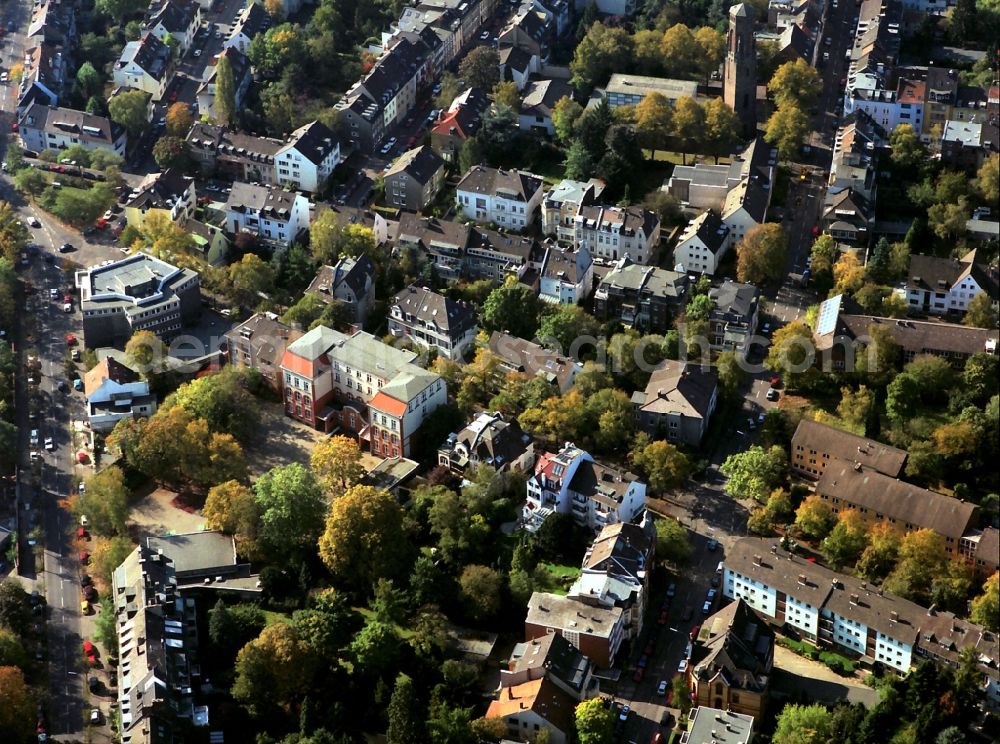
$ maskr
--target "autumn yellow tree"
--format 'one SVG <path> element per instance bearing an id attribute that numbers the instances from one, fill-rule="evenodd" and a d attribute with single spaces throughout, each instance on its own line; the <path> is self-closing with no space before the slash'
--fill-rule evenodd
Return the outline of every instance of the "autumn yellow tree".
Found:
<path id="1" fill-rule="evenodd" d="M 264 628 L 260 635 L 242 648 L 237 656 L 235 668 L 235 679 L 231 691 L 234 698 L 259 710 L 266 710 L 268 706 L 297 703 L 310 684 L 317 657 L 291 624 L 278 622 Z"/>
<path id="2" fill-rule="evenodd" d="M 230 480 L 214 486 L 209 490 L 203 510 L 203 515 L 209 528 L 233 535 L 242 535 L 252 539 L 256 534 L 257 524 L 259 512 L 253 493 L 249 487 L 235 480 Z"/>
<path id="3" fill-rule="evenodd" d="M 772 223 L 765 223 L 752 228 L 737 245 L 737 276 L 739 281 L 757 284 L 779 281 L 784 275 L 787 250 L 787 238 L 780 224 Z"/>
<path id="4" fill-rule="evenodd" d="M 665 149 L 672 125 L 672 108 L 665 96 L 656 91 L 646 95 L 640 103 L 635 107 L 635 127 L 642 146 L 651 150 L 654 159 L 657 149 Z"/>
<path id="5" fill-rule="evenodd" d="M 365 475 L 365 469 L 361 463 L 361 452 L 357 441 L 350 437 L 339 435 L 335 435 L 322 440 L 314 449 L 310 458 L 312 470 L 329 495 L 338 495 L 357 483 Z"/>
<path id="6" fill-rule="evenodd" d="M 833 266 L 834 290 L 835 294 L 847 294 L 852 295 L 864 286 L 865 276 L 865 270 L 855 251 L 847 251 L 841 254 Z"/>
<path id="7" fill-rule="evenodd" d="M 5 741 L 14 742 L 25 742 L 33 739 L 35 730 L 34 707 L 34 697 L 24 678 L 22 670 L 14 666 L 1 666 L 0 671 L 0 699 L 3 703 L 0 707 L 0 732 L 3 732 Z"/>
<path id="8" fill-rule="evenodd" d="M 179 137 L 186 137 L 194 122 L 194 118 L 187 103 L 181 102 L 177 102 L 169 106 L 165 117 L 167 130 L 169 134 Z"/>
<path id="9" fill-rule="evenodd" d="M 815 540 L 821 540 L 829 534 L 834 525 L 836 519 L 830 508 L 818 494 L 813 494 L 802 501 L 796 512 L 795 526 L 806 536 Z"/>

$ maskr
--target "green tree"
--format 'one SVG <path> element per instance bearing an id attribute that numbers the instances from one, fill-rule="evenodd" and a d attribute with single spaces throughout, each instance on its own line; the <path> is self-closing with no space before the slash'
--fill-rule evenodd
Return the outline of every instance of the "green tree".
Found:
<path id="1" fill-rule="evenodd" d="M 900 424 L 910 419 L 916 412 L 920 404 L 920 384 L 914 376 L 904 372 L 896 376 L 889 385 L 887 389 L 886 406 L 886 414 L 893 422 Z"/>
<path id="2" fill-rule="evenodd" d="M 136 138 L 143 133 L 148 125 L 147 114 L 147 104 L 148 94 L 140 90 L 126 90 L 111 98 L 108 103 L 108 109 L 111 120 L 125 128 L 130 138 Z"/>
<path id="3" fill-rule="evenodd" d="M 802 110 L 807 110 L 813 106 L 817 99 L 822 88 L 822 82 L 818 71 L 802 58 L 780 65 L 767 85 L 768 91 L 778 107 L 793 105 Z"/>
<path id="4" fill-rule="evenodd" d="M 577 46 L 570 67 L 573 76 L 571 83 L 581 90 L 587 90 L 607 79 L 611 73 L 628 67 L 634 50 L 632 39 L 628 32 L 621 28 L 612 28 L 600 23 L 593 23 Z"/>
<path id="5" fill-rule="evenodd" d="M 776 526 L 790 523 L 794 517 L 794 511 L 789 493 L 784 489 L 774 489 L 768 498 L 765 506 L 753 510 L 748 520 L 748 526 L 750 530 L 758 534 L 765 535 L 770 534 Z"/>
<path id="6" fill-rule="evenodd" d="M 999 319 L 997 311 L 993 306 L 991 297 L 985 292 L 980 292 L 969 302 L 963 322 L 965 326 L 995 330 L 998 326 Z"/>
<path id="7" fill-rule="evenodd" d="M 837 415 L 854 430 L 859 430 L 863 432 L 874 402 L 874 395 L 865 385 L 861 385 L 855 392 L 846 387 L 841 388 L 841 400 L 837 407 Z"/>
<path id="8" fill-rule="evenodd" d="M 853 509 L 845 509 L 838 514 L 836 524 L 822 543 L 822 547 L 832 566 L 839 569 L 844 566 L 851 565 L 857 561 L 866 546 L 868 526 L 861 513 Z"/>
<path id="9" fill-rule="evenodd" d="M 699 48 L 698 61 L 698 66 L 705 81 L 708 82 L 712 73 L 718 71 L 725 55 L 725 38 L 722 33 L 711 27 L 704 26 L 697 29 L 694 33 L 694 39 Z"/>
<path id="10" fill-rule="evenodd" d="M 299 26 L 289 23 L 283 23 L 255 36 L 247 50 L 247 54 L 256 70 L 269 79 L 278 77 L 291 66 L 299 64 L 306 58 L 305 38 L 302 30 Z"/>
<path id="11" fill-rule="evenodd" d="M 108 536 L 125 534 L 128 514 L 128 502 L 129 490 L 125 483 L 123 472 L 118 466 L 111 466 L 85 479 L 86 491 L 78 495 L 74 504 L 74 512 L 79 517 L 86 516 L 92 531 L 96 534 Z"/>
<path id="12" fill-rule="evenodd" d="M 368 621 L 352 641 L 350 649 L 358 671 L 371 678 L 378 678 L 394 667 L 403 646 L 395 627 L 372 618 Z"/>
<path id="13" fill-rule="evenodd" d="M 320 557 L 335 579 L 347 585 L 365 589 L 372 587 L 379 578 L 393 578 L 407 566 L 409 547 L 403 523 L 403 513 L 395 498 L 388 492 L 370 487 L 357 485 L 350 488 L 340 497 L 333 502 L 326 520 L 325 529 L 319 540 Z"/>
<path id="14" fill-rule="evenodd" d="M 983 585 L 982 593 L 971 601 L 970 620 L 994 632 L 1000 631 L 1000 572 L 994 572 Z"/>
<path id="15" fill-rule="evenodd" d="M 217 374 L 203 377 L 182 385 L 164 401 L 163 407 L 167 409 L 180 406 L 195 418 L 203 420 L 213 432 L 232 434 L 234 438 L 245 441 L 255 434 L 260 420 L 259 404 L 252 392 L 262 384 L 258 371 L 237 367 L 227 367 Z"/>
<path id="16" fill-rule="evenodd" d="M 492 89 L 492 98 L 496 104 L 506 106 L 516 112 L 520 112 L 522 99 L 516 84 L 511 81 L 503 81 L 495 84 Z"/>
<path id="17" fill-rule="evenodd" d="M 705 143 L 708 149 L 716 158 L 731 152 L 741 138 L 742 125 L 739 118 L 733 109 L 720 98 L 710 98 L 703 106 L 705 125 Z"/>
<path id="18" fill-rule="evenodd" d="M 589 338 L 595 343 L 600 332 L 597 321 L 581 307 L 576 305 L 560 305 L 542 317 L 538 330 L 538 336 L 544 344 L 555 344 L 562 354 L 570 354 L 575 342 L 579 343 L 580 339 Z"/>
<path id="19" fill-rule="evenodd" d="M 226 127 L 234 125 L 237 121 L 238 113 L 236 105 L 235 86 L 234 74 L 229 54 L 219 54 L 215 71 L 216 85 L 214 102 L 217 123 L 221 126 Z"/>
<path id="20" fill-rule="evenodd" d="M 488 332 L 499 330 L 521 338 L 532 339 L 537 327 L 539 311 L 539 302 L 536 294 L 527 286 L 518 282 L 516 278 L 508 277 L 504 284 L 491 292 L 483 306 L 483 327 Z"/>
<path id="21" fill-rule="evenodd" d="M 477 87 L 485 91 L 491 90 L 499 81 L 499 57 L 497 51 L 488 46 L 478 46 L 468 53 L 459 66 L 459 77 L 465 81 L 468 86 Z"/>
<path id="22" fill-rule="evenodd" d="M 716 360 L 716 367 L 718 375 L 719 385 L 722 394 L 732 400 L 737 399 L 746 378 L 746 374 L 741 362 L 733 351 L 720 353 Z"/>
<path id="23" fill-rule="evenodd" d="M 173 168 L 184 170 L 190 162 L 189 151 L 189 146 L 185 140 L 177 136 L 168 135 L 158 139 L 153 148 L 153 157 L 159 167 L 164 169 Z"/>
<path id="24" fill-rule="evenodd" d="M 663 440 L 657 440 L 650 443 L 634 454 L 633 464 L 646 475 L 648 483 L 654 491 L 661 493 L 669 491 L 682 485 L 690 475 L 692 467 L 689 458 L 673 444 Z"/>
<path id="25" fill-rule="evenodd" d="M 698 43 L 690 29 L 684 23 L 677 23 L 666 29 L 660 43 L 660 51 L 666 61 L 667 71 L 671 77 L 686 78 L 699 71 L 701 66 L 699 63 L 704 51 Z"/>
<path id="26" fill-rule="evenodd" d="M 556 102 L 551 116 L 557 139 L 561 144 L 566 145 L 570 144 L 573 138 L 576 124 L 583 112 L 583 107 L 572 98 L 567 95 Z"/>
<path id="27" fill-rule="evenodd" d="M 784 482 L 787 465 L 787 458 L 783 449 L 776 445 L 767 450 L 757 444 L 745 451 L 729 455 L 721 467 L 721 472 L 728 478 L 724 488 L 729 495 L 764 501 L 772 491 Z"/>
<path id="28" fill-rule="evenodd" d="M 29 631 L 32 615 L 30 598 L 18 579 L 9 577 L 0 582 L 0 627 L 4 627 L 9 629 L 20 636 L 26 635 Z"/>
<path id="29" fill-rule="evenodd" d="M 692 550 L 686 529 L 676 520 L 672 518 L 662 518 L 656 520 L 655 524 L 657 535 L 656 554 L 668 562 L 675 565 L 682 565 L 689 560 Z"/>
<path id="30" fill-rule="evenodd" d="M 89 97 L 99 92 L 103 83 L 102 76 L 97 71 L 91 63 L 88 61 L 82 64 L 77 71 L 76 76 L 76 80 L 84 97 Z"/>
<path id="31" fill-rule="evenodd" d="M 777 717 L 777 725 L 772 740 L 772 744 L 828 744 L 832 731 L 831 714 L 824 705 L 818 703 L 810 705 L 786 704 Z"/>
<path id="32" fill-rule="evenodd" d="M 44 176 L 36 168 L 22 168 L 15 173 L 15 186 L 20 191 L 35 196 L 37 196 L 44 191 L 48 183 Z"/>
<path id="33" fill-rule="evenodd" d="M 95 9 L 108 18 L 117 20 L 120 24 L 127 17 L 146 9 L 147 5 L 140 0 L 95 0 Z"/>
<path id="34" fill-rule="evenodd" d="M 307 549 L 315 544 L 322 531 L 327 506 L 320 485 L 310 470 L 297 462 L 284 466 L 275 467 L 265 473 L 254 483 L 253 490 L 260 514 L 259 536 L 263 543 L 278 555 L 285 555 Z"/>
<path id="35" fill-rule="evenodd" d="M 774 332 L 765 365 L 769 369 L 776 372 L 793 373 L 802 373 L 811 366 L 814 358 L 812 331 L 806 324 L 800 321 L 794 321 L 783 326 Z"/>
<path id="36" fill-rule="evenodd" d="M 765 140 L 777 148 L 780 159 L 790 161 L 796 157 L 811 128 L 808 116 L 802 109 L 791 103 L 778 108 L 769 118 L 765 128 Z"/>
<path id="37" fill-rule="evenodd" d="M 979 38 L 979 8 L 975 0 L 957 0 L 956 4 L 950 15 L 949 34 L 952 40 L 960 46 L 964 46 L 968 41 Z"/>
<path id="38" fill-rule="evenodd" d="M 574 718 L 578 741 L 582 744 L 611 744 L 614 734 L 613 730 L 614 720 L 611 712 L 603 700 L 599 698 L 593 698 L 579 703 L 575 709 Z"/>
<path id="39" fill-rule="evenodd" d="M 493 618 L 500 609 L 501 595 L 503 584 L 500 574 L 492 568 L 480 565 L 468 565 L 463 570 L 459 579 L 460 596 L 470 617 L 477 622 L 484 622 Z"/>
<path id="40" fill-rule="evenodd" d="M 4 735 L 5 740 L 12 742 L 27 742 L 35 739 L 34 699 L 32 691 L 26 682 L 22 670 L 15 666 L 0 666 L 0 699 L 4 700 L 0 708 L 0 730 Z"/>
<path id="41" fill-rule="evenodd" d="M 1000 202 L 1000 154 L 994 153 L 981 166 L 977 174 L 976 189 L 985 203 L 994 205 Z"/>
<path id="42" fill-rule="evenodd" d="M 412 678 L 400 672 L 396 679 L 391 699 L 387 710 L 388 726 L 386 737 L 386 744 L 408 744 L 423 739 L 423 720 L 417 698 L 417 693 Z"/>
<path id="43" fill-rule="evenodd" d="M 898 552 L 898 562 L 886 578 L 883 587 L 890 592 L 919 603 L 930 603 L 934 582 L 945 575 L 950 562 L 945 547 L 943 536 L 927 528 L 904 534 L 900 540 Z"/>
<path id="44" fill-rule="evenodd" d="M 247 539 L 255 538 L 258 526 L 259 510 L 253 491 L 248 487 L 234 480 L 230 480 L 212 487 L 209 491 L 202 511 L 208 528 L 219 530 L 227 534 L 237 535 Z"/>
<path id="45" fill-rule="evenodd" d="M 766 223 L 752 228 L 737 245 L 737 276 L 739 281 L 758 284 L 780 281 L 783 277 L 787 251 L 787 238 L 780 224 Z"/>
<path id="46" fill-rule="evenodd" d="M 308 688 L 315 666 L 316 658 L 309 647 L 300 637 L 292 625 L 284 622 L 277 622 L 264 628 L 258 637 L 242 648 L 237 656 L 235 668 L 235 677 L 231 692 L 235 699 L 260 712 L 272 710 L 275 705 L 297 703 Z"/>
<path id="47" fill-rule="evenodd" d="M 584 144 L 580 140 L 575 140 L 567 150 L 564 162 L 566 177 L 573 180 L 586 180 L 590 178 L 594 171 L 594 163 Z"/>
<path id="48" fill-rule="evenodd" d="M 818 494 L 813 494 L 805 499 L 797 509 L 796 514 L 795 524 L 802 533 L 813 540 L 821 540 L 829 534 L 834 525 L 835 518 L 831 510 Z"/>
<path id="49" fill-rule="evenodd" d="M 241 306 L 253 308 L 262 300 L 261 295 L 273 291 L 275 276 L 273 268 L 254 253 L 246 253 L 240 262 L 231 264 L 228 271 L 230 284 L 229 291 L 234 301 Z"/>

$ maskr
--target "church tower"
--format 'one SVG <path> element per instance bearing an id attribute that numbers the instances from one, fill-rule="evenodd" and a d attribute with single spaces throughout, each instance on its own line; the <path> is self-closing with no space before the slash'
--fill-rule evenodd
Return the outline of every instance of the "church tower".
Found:
<path id="1" fill-rule="evenodd" d="M 750 138 L 756 135 L 756 55 L 753 29 L 754 21 L 752 8 L 744 2 L 729 8 L 729 25 L 723 77 L 724 100 L 736 113 L 742 122 L 745 136 Z"/>

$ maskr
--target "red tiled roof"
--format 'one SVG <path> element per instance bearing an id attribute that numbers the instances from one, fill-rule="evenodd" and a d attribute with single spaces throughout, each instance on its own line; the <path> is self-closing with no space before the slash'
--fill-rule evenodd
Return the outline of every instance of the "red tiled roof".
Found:
<path id="1" fill-rule="evenodd" d="M 385 412 L 400 419 L 405 414 L 407 407 L 407 403 L 398 400 L 379 390 L 369 403 L 370 408 Z"/>
<path id="2" fill-rule="evenodd" d="M 312 361 L 302 357 L 290 351 L 286 350 L 282 358 L 281 367 L 298 376 L 310 379 L 314 379 L 314 374 Z"/>

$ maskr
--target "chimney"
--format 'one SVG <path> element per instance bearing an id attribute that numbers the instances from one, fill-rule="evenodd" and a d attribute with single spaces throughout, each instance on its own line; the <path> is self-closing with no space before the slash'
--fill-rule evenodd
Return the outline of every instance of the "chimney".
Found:
<path id="1" fill-rule="evenodd" d="M 799 574 L 798 577 L 798 583 L 801 585 L 806 585 L 807 583 L 807 578 L 805 574 Z"/>
<path id="2" fill-rule="evenodd" d="M 896 611 L 891 611 L 890 614 L 890 620 L 893 622 L 898 622 L 899 618 L 898 612 Z"/>
<path id="3" fill-rule="evenodd" d="M 762 564 L 762 556 L 760 555 L 754 555 L 753 558 L 753 564 L 756 566 L 761 566 Z"/>
<path id="4" fill-rule="evenodd" d="M 851 594 L 849 598 L 849 601 L 851 605 L 857 605 L 859 601 L 859 595 L 855 594 Z"/>

